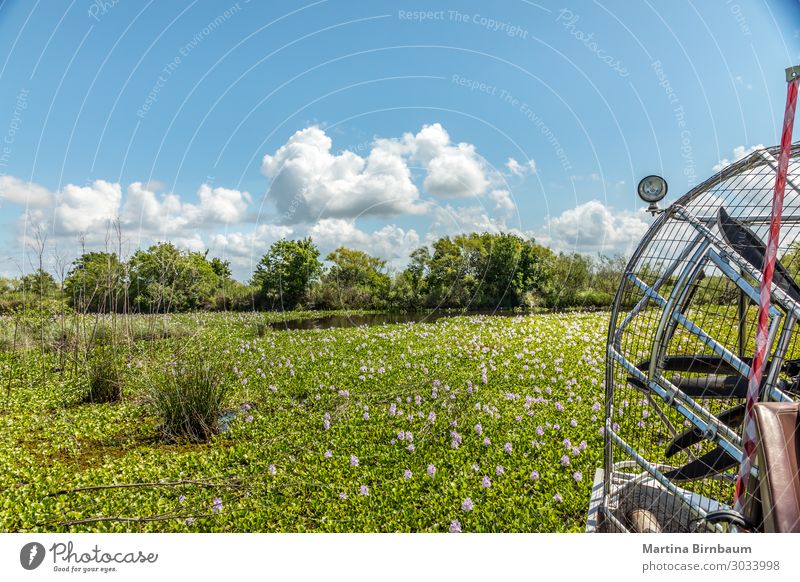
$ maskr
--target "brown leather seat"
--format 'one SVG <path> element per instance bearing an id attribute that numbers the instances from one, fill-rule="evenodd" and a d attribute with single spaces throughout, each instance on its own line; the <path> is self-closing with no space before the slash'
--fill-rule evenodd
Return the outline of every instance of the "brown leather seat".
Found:
<path id="1" fill-rule="evenodd" d="M 800 403 L 760 403 L 755 406 L 755 415 L 758 437 L 757 451 L 759 472 L 757 496 L 760 497 L 764 532 L 800 532 L 800 473 L 798 469 L 800 456 Z"/>

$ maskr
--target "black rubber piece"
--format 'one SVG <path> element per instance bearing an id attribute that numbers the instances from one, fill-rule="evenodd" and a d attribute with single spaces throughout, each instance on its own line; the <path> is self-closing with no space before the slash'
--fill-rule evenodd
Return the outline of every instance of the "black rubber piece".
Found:
<path id="1" fill-rule="evenodd" d="M 679 468 L 668 471 L 663 474 L 670 480 L 676 482 L 684 482 L 693 481 L 706 478 L 723 472 L 738 465 L 738 461 L 720 447 L 717 447 L 698 458 Z"/>
<path id="2" fill-rule="evenodd" d="M 701 442 L 705 437 L 694 429 L 687 429 L 687 430 L 675 436 L 668 444 L 665 450 L 665 456 L 669 458 L 682 450 L 694 444 Z M 745 409 L 745 404 L 741 404 L 725 410 L 717 415 L 718 420 L 733 429 L 737 429 L 744 419 Z"/>
<path id="3" fill-rule="evenodd" d="M 766 245 L 752 230 L 732 217 L 725 211 L 724 207 L 720 207 L 718 213 L 718 226 L 726 242 L 753 267 L 760 273 L 763 267 L 766 250 Z M 800 303 L 800 288 L 779 260 L 776 259 L 773 280 L 774 284 L 796 302 Z"/>
<path id="4" fill-rule="evenodd" d="M 669 381 L 692 399 L 728 398 L 745 398 L 748 384 L 748 379 L 738 375 L 732 376 L 708 375 L 708 376 L 688 378 L 673 378 Z M 634 387 L 646 392 L 650 391 L 646 384 L 634 377 L 628 377 L 627 381 Z"/>

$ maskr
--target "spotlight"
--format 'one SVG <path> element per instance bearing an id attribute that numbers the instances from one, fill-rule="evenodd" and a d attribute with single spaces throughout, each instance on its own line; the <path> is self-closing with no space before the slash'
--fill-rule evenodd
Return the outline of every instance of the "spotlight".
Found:
<path id="1" fill-rule="evenodd" d="M 649 204 L 648 211 L 654 214 L 658 213 L 660 210 L 657 203 L 665 197 L 668 190 L 668 186 L 665 179 L 656 175 L 648 175 L 639 182 L 637 190 L 640 198 Z"/>

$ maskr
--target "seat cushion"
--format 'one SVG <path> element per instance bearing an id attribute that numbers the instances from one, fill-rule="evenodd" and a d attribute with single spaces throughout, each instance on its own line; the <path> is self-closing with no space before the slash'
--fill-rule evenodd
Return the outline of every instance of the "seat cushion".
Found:
<path id="1" fill-rule="evenodd" d="M 763 509 L 764 532 L 800 532 L 800 476 L 798 458 L 800 451 L 799 427 L 800 403 L 762 403 L 755 406 L 755 414 L 758 436 L 757 448 L 759 475 L 759 488 Z"/>

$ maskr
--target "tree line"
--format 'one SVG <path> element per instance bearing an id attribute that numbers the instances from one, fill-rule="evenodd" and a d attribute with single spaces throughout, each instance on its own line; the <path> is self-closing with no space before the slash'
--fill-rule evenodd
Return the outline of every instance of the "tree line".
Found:
<path id="1" fill-rule="evenodd" d="M 406 267 L 399 270 L 388 269 L 386 261 L 362 251 L 341 246 L 323 258 L 311 238 L 275 241 L 259 261 L 249 283 L 234 280 L 229 261 L 208 257 L 208 253 L 183 251 L 167 241 L 137 251 L 125 262 L 112 252 L 86 252 L 75 260 L 61 283 L 41 268 L 18 279 L 0 279 L 0 308 L 8 309 L 29 299 L 64 301 L 77 312 L 156 313 L 201 310 L 248 310 L 339 309 L 412 310 L 434 308 L 465 309 L 602 308 L 610 305 L 626 263 L 625 257 L 590 257 L 574 253 L 559 253 L 514 234 L 473 233 L 441 238 L 412 252 Z"/>

